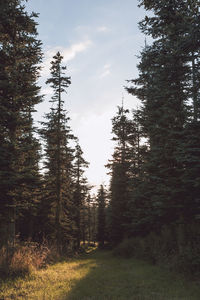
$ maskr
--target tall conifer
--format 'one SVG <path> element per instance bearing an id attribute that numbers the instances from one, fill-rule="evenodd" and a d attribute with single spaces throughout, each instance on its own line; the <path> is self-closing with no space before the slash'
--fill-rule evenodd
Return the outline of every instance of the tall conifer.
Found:
<path id="1" fill-rule="evenodd" d="M 1 233 L 10 244 L 14 244 L 16 230 L 15 225 L 18 218 L 20 209 L 15 209 L 21 205 L 21 192 L 28 176 L 30 179 L 30 169 L 26 167 L 26 159 L 27 145 L 23 141 L 27 126 L 31 129 L 32 118 L 30 119 L 29 114 L 33 109 L 35 104 L 41 101 L 41 97 L 37 96 L 40 88 L 36 85 L 39 69 L 38 64 L 41 60 L 41 43 L 37 38 L 37 34 L 35 18 L 37 14 L 33 13 L 30 15 L 26 12 L 21 0 L 2 0 L 0 4 L 0 71 L 1 77 L 0 86 L 1 84 L 0 101 L 1 114 L 0 123 L 0 139 L 1 143 L 0 150 L 0 167 L 1 213 L 1 228 L 4 228 L 4 234 Z"/>
<path id="2" fill-rule="evenodd" d="M 140 193 L 143 197 L 143 204 L 147 211 L 146 221 L 147 228 L 157 230 L 164 224 L 170 223 L 183 219 L 186 192 L 183 182 L 183 177 L 187 172 L 187 168 L 183 157 L 190 155 L 191 164 L 196 160 L 195 156 L 191 157 L 191 144 L 187 147 L 184 141 L 187 134 L 187 127 L 191 120 L 188 105 L 192 99 L 192 118 L 197 121 L 198 109 L 198 87 L 199 75 L 197 70 L 199 50 L 198 49 L 198 39 L 199 25 L 197 21 L 198 9 L 197 1 L 163 1 L 145 0 L 140 2 L 146 10 L 151 10 L 155 13 L 153 17 L 146 17 L 140 24 L 141 31 L 151 36 L 154 40 L 151 46 L 146 46 L 141 54 L 141 60 L 139 64 L 139 78 L 131 82 L 135 85 L 127 90 L 137 96 L 143 103 L 141 124 L 148 139 L 149 143 L 149 150 L 145 166 L 145 175 L 146 179 Z"/>
<path id="3" fill-rule="evenodd" d="M 130 154 L 129 141 L 131 124 L 127 116 L 129 111 L 124 109 L 123 105 L 120 107 L 118 107 L 118 111 L 116 115 L 112 120 L 112 131 L 114 134 L 113 140 L 116 141 L 116 144 L 113 155 L 113 159 L 109 161 L 109 163 L 107 166 L 111 171 L 110 195 L 111 199 L 110 204 L 111 208 L 111 212 L 110 233 L 113 244 L 119 243 L 125 236 L 125 226 L 128 222 L 128 217 L 127 213 L 130 194 L 130 183 L 129 179 L 130 171 Z"/>
<path id="4" fill-rule="evenodd" d="M 69 144 L 70 140 L 74 139 L 68 124 L 69 119 L 66 115 L 66 112 L 64 108 L 64 101 L 62 97 L 63 91 L 64 93 L 71 83 L 70 77 L 65 76 L 64 72 L 67 68 L 61 64 L 63 58 L 59 52 L 53 57 L 51 64 L 51 76 L 46 83 L 50 85 L 54 92 L 51 100 L 52 104 L 51 112 L 46 115 L 47 122 L 43 122 L 43 129 L 41 130 L 41 134 L 44 138 L 46 143 L 45 150 L 45 154 L 46 158 L 45 163 L 46 172 L 45 177 L 45 185 L 46 195 L 44 201 L 47 201 L 47 206 L 48 208 L 47 213 L 49 214 L 50 226 L 47 232 L 54 232 L 54 237 L 56 241 L 58 250 L 67 245 L 72 237 L 71 228 L 72 224 L 71 219 L 71 211 L 70 213 L 72 199 L 73 185 L 73 168 L 72 164 L 73 158 L 73 150 Z"/>

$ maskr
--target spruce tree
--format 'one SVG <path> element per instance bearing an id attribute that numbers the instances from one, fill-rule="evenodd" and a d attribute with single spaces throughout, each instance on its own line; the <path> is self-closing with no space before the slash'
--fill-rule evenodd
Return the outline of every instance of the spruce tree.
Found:
<path id="1" fill-rule="evenodd" d="M 99 248 L 103 248 L 106 238 L 106 211 L 105 213 L 106 205 L 106 196 L 104 188 L 102 184 L 99 189 L 97 197 L 98 211 L 98 219 L 97 236 L 97 240 L 99 244 Z"/>
<path id="2" fill-rule="evenodd" d="M 20 207 L 18 204 L 18 210 L 20 211 L 21 215 L 17 223 L 17 230 L 20 234 L 20 238 L 32 240 L 37 240 L 38 233 L 40 229 L 37 223 L 38 208 L 41 200 L 42 178 L 39 167 L 39 162 L 41 158 L 41 147 L 38 140 L 34 135 L 36 130 L 32 125 L 33 120 L 29 111 L 29 125 L 27 126 L 22 139 L 23 147 L 25 147 L 26 152 L 24 152 L 23 157 L 23 172 L 26 174 L 25 181 L 22 186 L 19 187 L 20 203 Z M 25 228 L 24 224 L 28 224 Z"/>
<path id="3" fill-rule="evenodd" d="M 125 226 L 128 222 L 128 205 L 130 198 L 130 183 L 129 179 L 130 171 L 130 156 L 129 139 L 131 124 L 127 116 L 129 111 L 124 109 L 123 104 L 122 107 L 118 107 L 118 111 L 116 115 L 112 120 L 113 129 L 111 130 L 114 134 L 113 140 L 116 141 L 116 144 L 113 155 L 113 159 L 109 161 L 107 167 L 110 168 L 111 179 L 110 188 L 110 198 L 111 214 L 110 231 L 111 239 L 113 244 L 118 244 L 126 235 Z"/>
<path id="4" fill-rule="evenodd" d="M 140 24 L 142 31 L 152 36 L 155 40 L 151 46 L 146 46 L 141 55 L 141 61 L 139 65 L 140 77 L 136 80 L 132 82 L 137 86 L 128 90 L 143 101 L 143 123 L 144 131 L 148 137 L 150 150 L 148 156 L 148 161 L 146 165 L 146 172 L 148 175 L 148 193 L 146 193 L 146 202 L 151 199 L 148 204 L 150 217 L 148 221 L 158 231 L 161 224 L 172 222 L 179 217 L 179 208 L 183 192 L 181 182 L 180 174 L 182 166 L 178 158 L 178 150 L 183 138 L 183 130 L 187 115 L 186 109 L 187 93 L 186 89 L 188 78 L 187 56 L 183 55 L 178 46 L 182 37 L 181 19 L 178 12 L 179 8 L 179 2 L 163 1 L 161 4 L 154 1 L 143 1 L 145 8 L 154 10 L 155 17 L 150 18 L 146 17 L 144 21 Z M 171 25 L 176 23 L 176 26 Z"/>
<path id="5" fill-rule="evenodd" d="M 142 217 L 144 225 L 146 223 L 146 231 L 153 230 L 159 231 L 163 224 L 173 223 L 183 219 L 186 190 L 182 180 L 186 173 L 187 168 L 185 163 L 184 158 L 188 156 L 187 151 L 191 151 L 191 142 L 188 150 L 185 141 L 186 135 L 191 134 L 191 129 L 187 132 L 188 123 L 190 123 L 191 117 L 197 121 L 198 117 L 198 89 L 199 75 L 197 69 L 199 58 L 198 41 L 199 25 L 197 21 L 197 14 L 198 6 L 197 1 L 190 2 L 184 1 L 164 1 L 160 2 L 152 0 L 139 1 L 148 10 L 153 10 L 154 17 L 146 17 L 140 24 L 141 31 L 151 36 L 154 40 L 151 46 L 146 46 L 141 54 L 141 60 L 138 66 L 140 74 L 138 79 L 132 80 L 133 86 L 127 90 L 132 94 L 136 95 L 143 103 L 141 124 L 149 143 L 149 150 L 144 168 L 145 180 L 138 191 L 142 195 L 141 202 L 148 213 Z M 191 111 L 187 108 L 192 99 L 192 107 Z M 193 163 L 197 158 L 190 156 Z M 194 170 L 195 175 L 198 171 Z M 191 206 L 195 203 L 190 202 Z M 194 152 L 199 152 L 194 149 Z"/>
<path id="6" fill-rule="evenodd" d="M 136 234 L 141 234 L 143 230 L 142 228 L 143 218 L 146 214 L 146 211 L 144 203 L 142 199 L 143 197 L 144 191 L 141 190 L 145 181 L 145 173 L 144 166 L 146 162 L 148 150 L 148 144 L 141 124 L 142 112 L 138 109 L 132 111 L 132 118 L 130 118 L 129 147 L 129 158 L 130 162 L 129 179 L 129 184 L 130 194 L 127 212 L 129 222 L 126 224 L 125 229 L 129 237 Z"/>
<path id="7" fill-rule="evenodd" d="M 80 247 L 81 237 L 81 226 L 85 226 L 84 221 L 85 216 L 83 216 L 85 213 L 84 206 L 86 201 L 88 191 L 88 187 L 86 178 L 84 176 L 85 168 L 87 168 L 89 164 L 83 157 L 83 152 L 78 142 L 78 140 L 75 148 L 74 163 L 74 188 L 73 199 L 73 203 L 75 207 L 75 221 L 76 231 L 75 235 L 76 241 L 76 247 L 78 248 Z"/>
<path id="8" fill-rule="evenodd" d="M 85 223 L 87 226 L 87 238 L 88 244 L 89 246 L 92 240 L 92 218 L 91 203 L 92 199 L 91 201 L 91 196 L 89 193 L 85 198 L 84 204 L 85 208 L 84 212 L 85 214 Z"/>
<path id="9" fill-rule="evenodd" d="M 39 67 L 38 65 L 41 61 L 41 43 L 37 38 L 37 34 L 35 18 L 37 14 L 33 13 L 30 15 L 26 12 L 22 0 L 3 0 L 0 4 L 0 69 L 1 79 L 0 83 L 1 87 L 0 100 L 1 115 L 0 122 L 0 139 L 1 143 L 0 150 L 0 179 L 1 201 L 0 205 L 1 209 L 0 215 L 1 221 L 1 227 L 4 233 L 1 232 L 1 240 L 7 241 L 9 244 L 14 245 L 16 230 L 16 221 L 19 217 L 21 202 L 21 192 L 29 177 L 30 181 L 31 173 L 30 168 L 26 166 L 26 153 L 31 150 L 27 148 L 27 144 L 23 143 L 27 130 L 27 125 L 32 132 L 32 120 L 29 116 L 35 105 L 41 101 L 41 97 L 37 95 L 40 89 L 37 85 Z"/>
<path id="10" fill-rule="evenodd" d="M 64 93 L 71 83 L 70 77 L 65 76 L 64 72 L 67 68 L 61 64 L 63 58 L 59 52 L 53 57 L 51 64 L 51 77 L 45 82 L 53 88 L 54 93 L 51 100 L 52 104 L 51 112 L 46 115 L 47 122 L 43 122 L 43 129 L 40 131 L 45 141 L 45 166 L 46 170 L 45 177 L 45 190 L 46 192 L 44 201 L 48 202 L 43 206 L 47 208 L 48 220 L 47 224 L 43 224 L 47 227 L 43 230 L 48 234 L 48 233 L 52 236 L 51 232 L 53 232 L 53 238 L 56 240 L 57 248 L 60 251 L 69 244 L 72 238 L 72 221 L 71 214 L 73 185 L 73 167 L 72 163 L 73 159 L 73 151 L 69 143 L 74 137 L 68 124 L 69 119 L 66 115 L 66 111 L 64 109 L 64 101 L 62 97 L 63 91 Z"/>

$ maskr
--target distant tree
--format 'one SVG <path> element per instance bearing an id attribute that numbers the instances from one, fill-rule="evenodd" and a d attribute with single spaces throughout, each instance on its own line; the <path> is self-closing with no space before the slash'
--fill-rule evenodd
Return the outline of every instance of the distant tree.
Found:
<path id="1" fill-rule="evenodd" d="M 74 188 L 73 199 L 73 203 L 75 207 L 75 221 L 76 231 L 75 235 L 76 241 L 76 247 L 78 248 L 80 247 L 81 237 L 81 226 L 83 225 L 84 221 L 83 222 L 84 217 L 81 215 L 85 213 L 85 212 L 83 207 L 87 197 L 88 191 L 89 189 L 86 178 L 84 176 L 85 168 L 87 168 L 89 164 L 83 157 L 83 152 L 78 142 L 78 140 L 75 148 L 74 163 Z"/>
<path id="2" fill-rule="evenodd" d="M 98 209 L 98 205 L 96 201 L 96 197 L 95 196 L 93 197 L 92 198 L 90 202 L 90 213 L 91 219 L 90 217 L 91 223 L 90 222 L 91 232 L 91 237 L 90 241 L 93 241 L 94 244 L 97 240 L 97 217 Z"/>
<path id="3" fill-rule="evenodd" d="M 97 240 L 99 244 L 99 248 L 103 248 L 106 238 L 106 200 L 106 194 L 103 185 L 101 185 L 99 189 L 97 197 L 98 211 L 98 219 L 97 236 Z"/>
<path id="4" fill-rule="evenodd" d="M 34 186 L 37 175 L 33 172 L 35 162 L 28 162 L 31 150 L 25 140 L 30 139 L 32 144 L 34 143 L 32 136 L 33 129 L 30 114 L 33 110 L 35 105 L 41 101 L 41 97 L 37 95 L 40 89 L 37 85 L 37 81 L 40 69 L 38 65 L 41 61 L 42 54 L 41 51 L 41 44 L 37 37 L 36 23 L 34 19 L 38 16 L 34 12 L 30 15 L 26 12 L 21 0 L 2 0 L 0 4 L 0 72 L 1 76 L 0 87 L 0 109 L 1 113 L 0 122 L 0 188 L 1 192 L 0 211 L 1 244 L 6 242 L 10 245 L 14 245 L 16 230 L 16 220 L 19 219 L 22 203 L 21 193 L 25 185 L 30 187 L 28 189 L 29 198 L 31 186 Z M 35 151 L 37 147 L 35 142 Z"/>
<path id="5" fill-rule="evenodd" d="M 97 200 L 95 195 L 91 196 L 89 193 L 87 197 L 86 196 L 85 207 L 85 211 L 87 222 L 86 220 L 87 228 L 87 239 L 89 244 L 91 243 L 95 243 L 97 240 L 97 227 L 98 219 L 97 221 L 98 215 L 98 205 Z"/>

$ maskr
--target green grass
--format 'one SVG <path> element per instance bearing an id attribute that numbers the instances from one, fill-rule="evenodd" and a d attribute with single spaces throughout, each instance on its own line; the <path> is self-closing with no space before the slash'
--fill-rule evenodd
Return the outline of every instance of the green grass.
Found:
<path id="1" fill-rule="evenodd" d="M 185 281 L 179 276 L 168 272 L 156 266 L 150 265 L 144 262 L 133 259 L 124 259 L 112 256 L 111 252 L 105 251 L 95 251 L 79 258 L 73 259 L 65 262 L 61 262 L 51 266 L 46 269 L 38 271 L 29 277 L 2 282 L 0 288 L 0 300 L 17 299 L 30 299 L 77 300 L 132 300 L 130 299 L 143 300 L 147 299 L 150 300 L 176 300 L 200 300 L 200 287 L 195 283 Z"/>

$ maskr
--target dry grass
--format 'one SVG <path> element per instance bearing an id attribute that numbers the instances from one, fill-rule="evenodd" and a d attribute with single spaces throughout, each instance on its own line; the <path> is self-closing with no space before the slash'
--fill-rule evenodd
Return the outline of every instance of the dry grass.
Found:
<path id="1" fill-rule="evenodd" d="M 48 263 L 52 262 L 58 257 L 57 253 L 54 247 L 49 247 L 44 243 L 40 245 L 36 243 L 29 242 L 17 245 L 12 255 L 7 255 L 6 249 L 2 248 L 0 251 L 0 276 L 14 276 L 30 274 L 32 272 L 43 267 Z"/>

